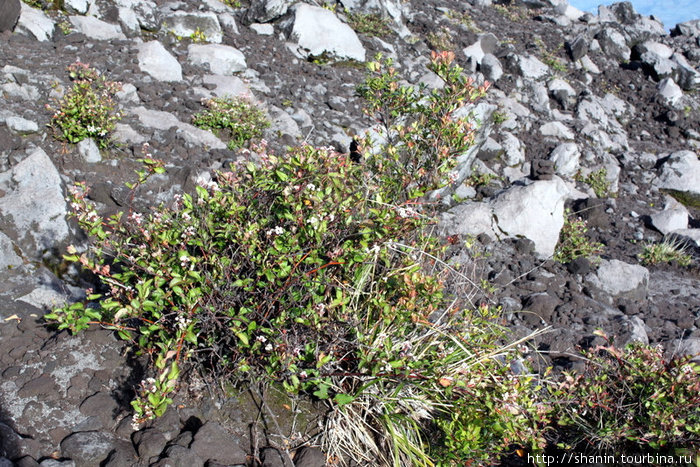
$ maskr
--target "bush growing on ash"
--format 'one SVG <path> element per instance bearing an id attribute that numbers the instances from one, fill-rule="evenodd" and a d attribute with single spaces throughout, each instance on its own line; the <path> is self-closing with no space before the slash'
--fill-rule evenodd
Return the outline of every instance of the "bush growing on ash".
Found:
<path id="1" fill-rule="evenodd" d="M 120 83 L 106 80 L 97 70 L 82 62 L 76 62 L 67 68 L 73 86 L 61 99 L 56 99 L 53 106 L 47 104 L 46 108 L 54 113 L 51 120 L 51 126 L 57 139 L 73 143 L 77 143 L 88 138 L 93 138 L 99 147 L 106 148 L 110 142 L 109 135 L 114 129 L 117 122 L 121 120 L 121 114 L 117 109 L 113 97 L 122 88 Z"/>
<path id="2" fill-rule="evenodd" d="M 453 419 L 438 426 L 445 430 L 468 427 L 478 418 L 455 419 L 451 410 L 469 390 L 472 369 L 485 375 L 504 364 L 502 358 L 513 349 L 501 347 L 492 309 L 445 298 L 442 281 L 455 271 L 439 261 L 439 241 L 427 234 L 430 219 L 428 206 L 420 204 L 421 195 L 448 182 L 445 176 L 454 166 L 454 156 L 471 144 L 471 131 L 466 118 L 452 120 L 450 114 L 484 93 L 463 77 L 451 54 L 435 54 L 430 68 L 447 82 L 444 89 L 433 91 L 397 87 L 398 76 L 389 63 L 372 62 L 370 75 L 361 92 L 369 101 L 368 114 L 379 116 L 379 102 L 390 103 L 392 120 L 382 120 L 392 142 L 358 166 L 330 149 L 303 146 L 279 158 L 258 145 L 259 165 L 244 161 L 185 195 L 146 214 L 134 212 L 103 219 L 87 199 L 88 187 L 77 184 L 71 194 L 78 221 L 94 241 L 84 253 L 72 248 L 66 258 L 79 263 L 99 277 L 103 286 L 84 301 L 62 307 L 45 317 L 60 328 L 77 332 L 96 322 L 113 329 L 153 362 L 152 377 L 142 382 L 133 403 L 135 424 L 163 414 L 180 382 L 182 368 L 206 369 L 232 381 L 259 380 L 280 382 L 291 392 L 301 391 L 327 401 L 331 409 L 326 447 L 337 456 L 365 455 L 388 465 L 398 461 L 428 465 L 432 454 L 423 439 L 433 419 Z M 480 385 L 480 392 L 523 387 L 513 377 Z M 158 161 L 148 158 L 138 183 L 162 169 Z M 348 426 L 349 415 L 362 412 L 364 424 Z M 499 435 L 509 433 L 509 425 L 498 429 Z M 353 435 L 365 434 L 359 445 Z M 478 409 L 467 406 L 460 413 Z"/>
<path id="3" fill-rule="evenodd" d="M 243 160 L 187 193 L 146 213 L 130 211 L 104 219 L 87 198 L 88 186 L 77 184 L 70 192 L 78 223 L 92 238 L 85 252 L 71 246 L 65 259 L 77 262 L 100 278 L 100 287 L 84 300 L 55 310 L 45 318 L 59 328 L 77 332 L 95 323 L 113 329 L 151 363 L 150 374 L 135 390 L 134 421 L 136 425 L 163 414 L 190 371 L 238 384 L 253 381 L 283 385 L 286 390 L 327 401 L 329 411 L 320 442 L 332 460 L 342 463 L 352 460 L 373 465 L 426 465 L 491 461 L 515 445 L 538 453 L 545 447 L 554 409 L 541 382 L 521 364 L 524 339 L 513 341 L 499 324 L 500 312 L 490 305 L 473 303 L 476 287 L 472 278 L 440 259 L 444 248 L 431 232 L 433 210 L 423 195 L 450 182 L 457 158 L 473 141 L 469 118 L 455 118 L 456 112 L 486 92 L 466 79 L 451 53 L 434 54 L 429 68 L 446 82 L 442 89 L 402 86 L 396 68 L 378 61 L 369 64 L 370 74 L 358 91 L 367 101 L 366 113 L 376 119 L 383 145 L 363 138 L 363 165 L 328 148 L 298 147 L 279 157 L 269 152 L 264 142 L 253 146 L 260 163 Z M 133 189 L 164 169 L 161 162 L 148 156 Z M 565 400 L 584 396 L 568 391 Z"/>

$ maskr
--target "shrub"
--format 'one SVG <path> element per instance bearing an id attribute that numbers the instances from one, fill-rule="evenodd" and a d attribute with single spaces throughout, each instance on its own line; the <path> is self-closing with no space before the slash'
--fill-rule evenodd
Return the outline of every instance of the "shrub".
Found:
<path id="1" fill-rule="evenodd" d="M 580 257 L 590 258 L 602 252 L 603 246 L 601 243 L 593 242 L 586 237 L 587 228 L 586 221 L 578 217 L 574 218 L 572 213 L 567 209 L 565 212 L 564 224 L 560 233 L 560 238 L 553 257 L 554 260 L 563 263 L 568 263 Z"/>
<path id="2" fill-rule="evenodd" d="M 558 400 L 556 418 L 561 426 L 569 428 L 569 445 L 586 445 L 601 450 L 640 449 L 648 446 L 654 449 L 697 446 L 700 441 L 700 380 L 697 367 L 693 367 L 688 358 L 678 358 L 664 359 L 662 348 L 635 343 L 622 350 L 611 346 L 603 346 L 584 353 L 587 360 L 585 370 L 577 374 L 568 374 L 553 394 L 553 399 Z"/>
<path id="3" fill-rule="evenodd" d="M 465 152 L 473 142 L 474 133 L 471 118 L 463 114 L 464 106 L 483 96 L 489 85 L 477 87 L 472 82 L 454 62 L 455 55 L 451 52 L 433 53 L 429 69 L 438 75 L 444 82 L 444 87 L 429 91 L 424 84 L 416 87 L 400 84 L 400 76 L 390 60 L 381 63 L 381 56 L 368 64 L 370 75 L 356 91 L 367 103 L 364 112 L 376 123 L 375 128 L 382 143 L 375 143 L 369 136 L 363 140 L 365 164 L 374 176 L 378 184 L 386 187 L 389 197 L 399 203 L 418 198 L 456 179 L 457 173 L 452 171 L 457 163 L 457 157 Z"/>
<path id="4" fill-rule="evenodd" d="M 70 78 L 74 83 L 72 88 L 61 98 L 55 101 L 55 109 L 50 105 L 46 105 L 47 109 L 54 112 L 51 122 L 56 138 L 72 143 L 76 143 L 88 138 L 93 138 L 100 148 L 105 148 L 110 143 L 109 135 L 122 115 L 117 111 L 113 97 L 121 88 L 120 83 L 108 81 L 95 69 L 86 64 L 80 62 L 76 62 L 67 68 Z"/>
<path id="5" fill-rule="evenodd" d="M 235 383 L 250 380 L 281 383 L 290 393 L 302 392 L 327 402 L 330 410 L 322 444 L 341 462 L 363 458 L 374 465 L 431 465 L 439 459 L 489 459 L 513 442 L 541 448 L 540 417 L 529 376 L 510 373 L 516 343 L 505 345 L 507 334 L 494 324 L 499 312 L 487 306 L 473 306 L 473 284 L 446 292 L 445 283 L 472 283 L 468 277 L 440 260 L 440 243 L 429 235 L 429 208 L 419 206 L 419 196 L 444 183 L 440 178 L 454 167 L 454 156 L 470 145 L 470 128 L 465 119 L 450 118 L 460 105 L 484 92 L 473 88 L 446 54 L 433 56 L 433 69 L 446 80 L 446 87 L 427 96 L 392 86 L 397 79 L 392 69 L 370 64 L 373 73 L 363 87 L 369 100 L 369 114 L 378 115 L 378 101 L 397 106 L 381 120 L 395 141 L 360 165 L 329 149 L 304 146 L 278 157 L 255 145 L 261 164 L 243 161 L 197 186 L 194 194 L 185 194 L 147 214 L 135 212 L 103 219 L 88 200 L 86 185 L 78 185 L 70 191 L 79 224 L 94 240 L 85 252 L 71 246 L 65 259 L 79 263 L 100 278 L 101 289 L 88 291 L 87 300 L 52 311 L 45 319 L 75 333 L 96 322 L 113 329 L 151 362 L 150 374 L 136 389 L 134 424 L 164 413 L 189 364 Z M 133 189 L 163 168 L 159 162 L 148 157 Z M 411 181 L 399 161 L 405 162 L 418 175 Z M 493 411 L 484 412 L 485 400 Z"/>
<path id="6" fill-rule="evenodd" d="M 263 111 L 248 100 L 240 97 L 224 97 L 203 100 L 203 104 L 208 108 L 193 117 L 193 124 L 198 127 L 213 130 L 224 130 L 229 141 L 228 145 L 229 149 L 237 149 L 242 147 L 251 140 L 262 136 L 264 129 L 270 125 Z"/>

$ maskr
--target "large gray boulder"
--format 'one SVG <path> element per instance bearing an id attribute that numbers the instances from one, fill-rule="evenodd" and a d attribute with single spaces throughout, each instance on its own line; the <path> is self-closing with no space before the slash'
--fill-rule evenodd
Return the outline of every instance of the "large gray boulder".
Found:
<path id="1" fill-rule="evenodd" d="M 631 50 L 627 45 L 625 37 L 617 30 L 610 28 L 603 28 L 596 36 L 597 39 L 603 51 L 612 58 L 618 61 L 622 61 L 629 60 L 631 55 Z"/>
<path id="2" fill-rule="evenodd" d="M 585 278 L 589 284 L 613 297 L 623 297 L 641 300 L 645 298 L 647 294 L 647 288 L 649 280 L 649 271 L 642 266 L 629 264 L 618 260 L 613 259 L 611 260 L 602 260 L 596 274 L 590 274 Z"/>
<path id="3" fill-rule="evenodd" d="M 509 72 L 514 73 L 528 79 L 536 80 L 547 76 L 549 72 L 549 67 L 537 58 L 529 55 L 523 56 L 512 53 L 506 56 L 506 68 Z"/>
<path id="4" fill-rule="evenodd" d="M 535 252 L 541 257 L 549 257 L 554 253 L 564 221 L 564 204 L 569 194 L 569 189 L 559 177 L 553 177 L 553 179 L 533 182 L 522 185 L 515 185 L 499 194 L 491 203 L 498 234 L 505 236 L 517 238 L 522 236 L 533 241 L 535 245 Z"/>
<path id="5" fill-rule="evenodd" d="M 33 8 L 22 2 L 21 5 L 21 13 L 16 27 L 16 31 L 31 36 L 40 41 L 50 41 L 53 35 L 55 24 L 45 13 L 38 9 Z"/>
<path id="6" fill-rule="evenodd" d="M 14 245 L 11 239 L 0 230 L 0 271 L 5 271 L 11 268 L 19 266 L 23 263 L 22 258 L 16 254 Z"/>
<path id="7" fill-rule="evenodd" d="M 562 176 L 573 178 L 579 169 L 579 161 L 581 154 L 576 143 L 562 143 L 555 148 L 550 154 L 549 159 L 554 162 L 555 170 L 556 173 Z"/>
<path id="8" fill-rule="evenodd" d="M 212 12 L 191 12 L 177 11 L 170 14 L 163 19 L 163 27 L 167 32 L 171 32 L 177 36 L 184 37 L 191 37 L 196 33 L 200 33 L 204 35 L 207 42 L 214 43 L 221 43 L 223 38 L 223 33 L 216 14 Z"/>
<path id="9" fill-rule="evenodd" d="M 445 235 L 465 234 L 478 235 L 483 233 L 493 238 L 517 238 L 524 237 L 532 240 L 535 245 L 535 253 L 540 257 L 544 258 L 552 256 L 559 239 L 559 235 L 564 223 L 564 204 L 571 191 L 560 178 L 555 176 L 550 180 L 533 181 L 525 180 L 508 188 L 489 201 L 479 203 L 471 202 L 460 204 L 441 215 L 440 228 Z"/>
<path id="10" fill-rule="evenodd" d="M 681 53 L 674 53 L 670 59 L 675 65 L 672 76 L 681 88 L 685 90 L 694 90 L 700 87 L 700 74 L 687 60 Z"/>
<path id="11" fill-rule="evenodd" d="M 182 81 L 182 70 L 181 66 L 175 57 L 158 41 L 153 40 L 139 45 L 138 62 L 140 69 L 157 80 L 169 82 L 178 81 Z"/>
<path id="12" fill-rule="evenodd" d="M 120 21 L 124 28 L 124 20 L 120 18 L 125 15 L 121 10 L 130 10 L 133 14 L 140 27 L 146 31 L 155 32 L 159 30 L 161 26 L 161 21 L 160 12 L 156 4 L 150 0 L 114 0 L 114 2 L 119 8 Z M 133 19 L 132 15 L 125 16 L 129 26 L 126 30 L 128 32 L 133 32 Z"/>
<path id="13" fill-rule="evenodd" d="M 365 50 L 356 34 L 351 27 L 344 23 L 332 12 L 323 8 L 301 3 L 293 7 L 294 17 L 290 35 L 290 39 L 296 42 L 302 54 L 307 56 L 318 57 L 325 56 L 330 59 L 341 60 L 349 59 L 363 62 L 365 58 Z"/>
<path id="14" fill-rule="evenodd" d="M 13 30 L 20 16 L 21 8 L 20 0 L 0 0 L 0 33 Z"/>
<path id="15" fill-rule="evenodd" d="M 661 98 L 664 101 L 672 106 L 673 106 L 679 102 L 683 96 L 683 92 L 680 87 L 676 84 L 672 78 L 666 78 L 659 82 L 657 86 L 658 94 Z"/>
<path id="16" fill-rule="evenodd" d="M 265 23 L 271 21 L 280 17 L 287 13 L 289 7 L 294 3 L 293 0 L 253 0 L 246 14 L 246 21 L 249 23 Z"/>
<path id="17" fill-rule="evenodd" d="M 168 112 L 153 110 L 141 106 L 132 109 L 131 113 L 136 116 L 144 127 L 161 130 L 167 130 L 174 127 L 177 128 L 183 139 L 189 143 L 195 146 L 205 147 L 211 149 L 225 149 L 226 145 L 222 141 L 209 131 L 203 130 L 192 125 L 179 121 L 176 116 Z"/>
<path id="18" fill-rule="evenodd" d="M 132 9 L 124 7 L 118 7 L 118 19 L 123 32 L 128 36 L 131 37 L 139 36 L 141 27 L 139 21 L 137 14 Z"/>
<path id="19" fill-rule="evenodd" d="M 198 430 L 190 447 L 194 451 L 203 459 L 207 459 L 211 463 L 215 462 L 226 465 L 245 464 L 246 460 L 246 453 L 239 446 L 236 438 L 226 431 L 222 426 L 214 422 L 207 422 Z"/>
<path id="20" fill-rule="evenodd" d="M 253 102 L 257 102 L 248 84 L 240 78 L 236 76 L 224 75 L 203 75 L 202 80 L 203 86 L 196 86 L 192 88 L 193 92 L 200 98 L 222 97 L 226 96 L 235 97 L 239 96 L 244 97 Z"/>
<path id="21" fill-rule="evenodd" d="M 0 230 L 16 242 L 25 257 L 39 260 L 47 250 L 57 250 L 63 247 L 62 243 L 68 240 L 70 231 L 66 219 L 67 209 L 60 175 L 51 160 L 41 148 L 34 148 L 28 156 L 10 170 L 0 174 L 0 215 Z"/>
<path id="22" fill-rule="evenodd" d="M 90 38 L 98 40 L 108 40 L 125 39 L 126 37 L 123 33 L 120 26 L 102 21 L 92 16 L 70 16 L 69 19 L 72 25 L 81 33 Z"/>
<path id="23" fill-rule="evenodd" d="M 503 74 L 503 69 L 501 64 L 498 58 L 492 54 L 488 53 L 490 54 L 485 54 L 481 61 L 480 66 L 480 70 L 484 75 L 485 79 L 492 82 L 495 82 L 499 80 Z"/>
<path id="24" fill-rule="evenodd" d="M 247 68 L 245 58 L 242 52 L 235 48 L 230 46 L 218 44 L 191 44 L 188 48 L 188 61 L 195 65 L 204 66 L 208 67 L 210 72 L 216 75 L 230 75 L 234 73 L 243 71 Z"/>
<path id="25" fill-rule="evenodd" d="M 692 37 L 696 37 L 700 36 L 700 19 L 690 21 L 686 22 L 677 24 L 671 31 L 671 35 L 674 36 L 683 35 Z"/>
<path id="26" fill-rule="evenodd" d="M 670 155 L 660 168 L 660 172 L 654 183 L 658 188 L 672 191 L 686 198 L 691 202 L 700 203 L 700 161 L 696 153 L 692 151 L 679 151 Z"/>
<path id="27" fill-rule="evenodd" d="M 87 0 L 64 0 L 63 5 L 64 9 L 69 13 L 74 14 L 78 14 L 83 15 L 87 13 L 89 8 L 90 4 Z"/>
<path id="28" fill-rule="evenodd" d="M 89 431 L 72 433 L 61 441 L 61 449 L 64 456 L 69 458 L 74 461 L 76 467 L 93 467 L 100 464 L 107 459 L 111 452 L 124 441 L 119 441 L 111 434 L 105 432 Z"/>

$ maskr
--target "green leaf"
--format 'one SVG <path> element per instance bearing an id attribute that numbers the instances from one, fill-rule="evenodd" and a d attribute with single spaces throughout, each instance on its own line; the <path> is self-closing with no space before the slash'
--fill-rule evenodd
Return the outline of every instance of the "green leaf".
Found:
<path id="1" fill-rule="evenodd" d="M 248 335 L 242 332 L 236 332 L 235 334 L 244 345 L 245 346 L 249 346 L 249 339 Z"/>
<path id="2" fill-rule="evenodd" d="M 352 402 L 356 399 L 352 396 L 347 394 L 340 393 L 335 395 L 334 400 L 339 407 L 340 408 Z"/>
<path id="3" fill-rule="evenodd" d="M 168 379 L 170 380 L 174 380 L 178 378 L 180 373 L 179 368 L 176 361 L 174 360 L 171 365 L 170 371 L 169 371 L 168 375 Z"/>
<path id="4" fill-rule="evenodd" d="M 330 397 L 328 393 L 329 386 L 327 384 L 323 383 L 319 385 L 317 390 L 313 392 L 313 395 L 319 398 L 319 399 L 326 400 Z"/>

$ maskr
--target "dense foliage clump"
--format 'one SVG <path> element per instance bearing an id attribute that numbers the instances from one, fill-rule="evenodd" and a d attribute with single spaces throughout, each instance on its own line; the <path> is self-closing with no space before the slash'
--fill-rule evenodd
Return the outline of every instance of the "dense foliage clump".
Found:
<path id="1" fill-rule="evenodd" d="M 238 97 L 222 97 L 203 100 L 203 105 L 207 108 L 194 116 L 192 120 L 194 125 L 201 128 L 225 132 L 224 136 L 228 139 L 228 149 L 239 149 L 252 140 L 262 137 L 263 132 L 270 124 L 263 111 L 246 98 Z"/>
<path id="2" fill-rule="evenodd" d="M 250 156 L 198 183 L 197 188 L 147 212 L 131 211 L 104 219 L 87 197 L 89 187 L 79 184 L 70 191 L 76 218 L 92 240 L 86 249 L 70 248 L 66 260 L 77 262 L 100 279 L 100 287 L 89 291 L 85 301 L 67 305 L 45 316 L 60 328 L 77 332 L 95 323 L 114 329 L 138 353 L 149 357 L 151 374 L 135 390 L 134 425 L 164 414 L 176 390 L 187 381 L 181 370 L 195 371 L 237 384 L 253 381 L 282 385 L 289 392 L 327 401 L 329 412 L 320 442 L 332 461 L 342 464 L 352 461 L 374 465 L 449 465 L 491 461 L 515 448 L 539 452 L 546 448 L 553 423 L 569 421 L 558 409 L 584 396 L 570 385 L 547 391 L 547 381 L 530 373 L 525 363 L 527 337 L 516 341 L 499 325 L 500 311 L 487 303 L 474 303 L 475 281 L 459 268 L 444 261 L 441 241 L 431 234 L 435 209 L 426 195 L 455 180 L 457 158 L 468 149 L 474 137 L 467 106 L 486 91 L 465 78 L 451 53 L 434 54 L 430 67 L 446 84 L 438 90 L 402 85 L 397 70 L 388 62 L 370 62 L 370 75 L 357 91 L 367 102 L 366 113 L 375 120 L 374 137 L 361 138 L 362 165 L 329 148 L 297 147 L 280 156 L 268 152 L 264 141 L 251 147 Z M 149 155 L 133 189 L 165 168 Z"/>
<path id="3" fill-rule="evenodd" d="M 98 71 L 81 62 L 76 62 L 68 67 L 69 76 L 74 86 L 52 105 L 47 105 L 47 109 L 54 112 L 51 121 L 51 125 L 57 139 L 72 143 L 76 143 L 91 137 L 99 147 L 103 148 L 107 147 L 110 141 L 109 136 L 114 129 L 117 122 L 121 120 L 121 115 L 114 101 L 114 96 L 121 88 L 120 83 L 106 80 Z"/>

